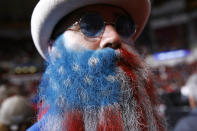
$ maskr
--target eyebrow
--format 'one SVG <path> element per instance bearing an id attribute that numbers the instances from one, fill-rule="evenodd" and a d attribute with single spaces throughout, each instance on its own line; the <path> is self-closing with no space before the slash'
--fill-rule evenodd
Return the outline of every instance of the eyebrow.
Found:
<path id="1" fill-rule="evenodd" d="M 115 12 L 114 11 L 113 16 L 115 19 L 117 16 L 126 15 L 128 15 L 124 12 L 125 13 Z"/>

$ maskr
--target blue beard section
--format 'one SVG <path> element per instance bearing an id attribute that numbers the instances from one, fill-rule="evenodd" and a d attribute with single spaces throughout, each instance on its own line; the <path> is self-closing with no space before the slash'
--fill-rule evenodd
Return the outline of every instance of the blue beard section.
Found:
<path id="1" fill-rule="evenodd" d="M 52 54 L 48 58 L 48 64 L 39 87 L 40 91 L 40 96 L 43 101 L 48 105 L 50 105 L 50 110 L 57 110 L 61 111 L 66 110 L 80 109 L 81 110 L 92 109 L 96 109 L 100 108 L 104 106 L 112 105 L 120 102 L 121 94 L 120 84 L 116 78 L 116 72 L 117 62 L 119 58 L 114 49 L 108 48 L 100 50 L 89 50 L 77 51 L 66 49 L 64 45 L 66 41 L 65 42 L 64 38 L 62 34 L 56 41 L 53 46 Z"/>

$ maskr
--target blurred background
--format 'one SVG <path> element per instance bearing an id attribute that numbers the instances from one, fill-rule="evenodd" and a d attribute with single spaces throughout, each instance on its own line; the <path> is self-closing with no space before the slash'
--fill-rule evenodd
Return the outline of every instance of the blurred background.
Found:
<path id="1" fill-rule="evenodd" d="M 187 115 L 191 109 L 189 106 L 188 97 L 182 95 L 180 90 L 185 84 L 189 77 L 197 71 L 197 0 L 152 0 L 152 11 L 151 16 L 145 29 L 141 36 L 136 42 L 136 47 L 141 55 L 152 69 L 155 76 L 154 82 L 161 100 L 161 106 L 159 107 L 163 115 L 167 117 L 168 131 L 173 130 L 178 120 Z M 0 3 L 0 78 L 0 104 L 9 97 L 18 95 L 22 96 L 30 102 L 33 106 L 33 110 L 37 111 L 36 94 L 38 85 L 45 67 L 44 61 L 35 49 L 31 36 L 30 29 L 30 21 L 32 12 L 38 0 L 1 0 Z M 20 130 L 17 122 L 8 127 L 12 130 Z M 31 117 L 31 121 L 35 120 L 35 118 Z M 0 124 L 0 130 L 1 128 L 1 122 Z"/>

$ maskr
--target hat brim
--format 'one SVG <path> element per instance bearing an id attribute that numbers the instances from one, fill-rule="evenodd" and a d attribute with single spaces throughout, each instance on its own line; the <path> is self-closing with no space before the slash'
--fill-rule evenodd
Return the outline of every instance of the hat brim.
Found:
<path id="1" fill-rule="evenodd" d="M 31 31 L 34 43 L 38 51 L 44 59 L 46 59 L 46 55 L 48 52 L 48 46 L 50 37 L 53 30 L 58 21 L 68 14 L 77 9 L 86 6 L 96 4 L 108 4 L 117 6 L 126 10 L 131 16 L 134 20 L 138 28 L 135 34 L 132 38 L 135 41 L 139 35 L 142 31 L 145 25 L 150 14 L 150 1 L 148 0 L 40 0 L 33 12 L 31 22 Z"/>

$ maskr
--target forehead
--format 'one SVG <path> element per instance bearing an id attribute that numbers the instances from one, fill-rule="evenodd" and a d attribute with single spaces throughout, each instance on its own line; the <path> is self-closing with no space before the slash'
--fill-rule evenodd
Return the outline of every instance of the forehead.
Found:
<path id="1" fill-rule="evenodd" d="M 98 4 L 96 5 L 91 5 L 81 8 L 78 9 L 74 11 L 68 15 L 63 19 L 66 21 L 73 21 L 73 20 L 75 21 L 79 19 L 82 15 L 88 12 L 95 12 L 101 15 L 103 18 L 107 19 L 111 20 L 109 19 L 115 20 L 113 19 L 122 14 L 128 15 L 128 13 L 126 11 L 119 7 L 111 5 L 102 4 Z"/>
<path id="2" fill-rule="evenodd" d="M 116 6 L 103 4 L 99 4 L 101 5 L 92 5 L 81 8 L 77 10 L 72 13 L 74 16 L 75 12 L 77 16 L 78 13 L 78 15 L 83 14 L 87 12 L 96 12 L 100 14 L 104 17 L 106 16 L 107 18 L 116 17 L 118 15 L 122 14 L 126 14 L 128 13 L 124 10 Z"/>

